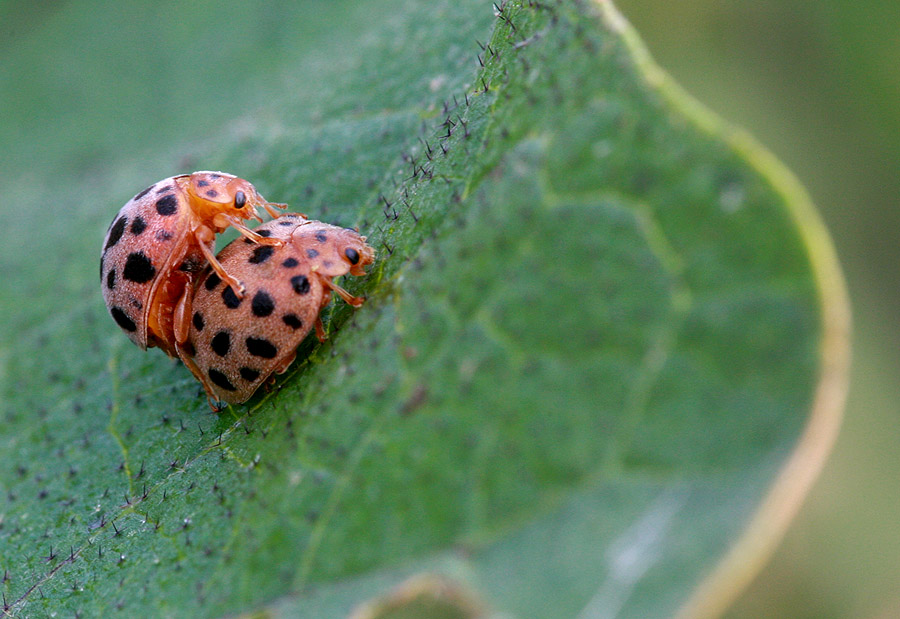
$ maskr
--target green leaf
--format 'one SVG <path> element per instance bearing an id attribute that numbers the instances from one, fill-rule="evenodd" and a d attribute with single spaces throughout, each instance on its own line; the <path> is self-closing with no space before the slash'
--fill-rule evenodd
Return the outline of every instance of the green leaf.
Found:
<path id="1" fill-rule="evenodd" d="M 132 12 L 95 0 L 12 16 L 3 46 L 0 144 L 13 158 L 4 175 L 0 297 L 3 428 L 0 434 L 0 556 L 5 604 L 14 616 L 211 616 L 251 611 L 256 616 L 471 616 L 494 612 L 526 617 L 591 616 L 645 617 L 717 612 L 749 578 L 782 534 L 827 453 L 840 415 L 846 378 L 846 302 L 830 244 L 803 192 L 782 168 L 744 136 L 710 118 L 661 75 L 609 3 L 372 0 L 272 7 L 270 3 L 147 5 Z M 224 169 L 251 180 L 264 195 L 324 221 L 359 227 L 380 254 L 368 277 L 344 283 L 369 299 L 359 311 L 341 305 L 327 311 L 328 343 L 305 342 L 306 357 L 249 403 L 212 416 L 190 373 L 157 351 L 137 351 L 105 314 L 95 271 L 103 232 L 121 204 L 152 181 L 193 169 Z"/>

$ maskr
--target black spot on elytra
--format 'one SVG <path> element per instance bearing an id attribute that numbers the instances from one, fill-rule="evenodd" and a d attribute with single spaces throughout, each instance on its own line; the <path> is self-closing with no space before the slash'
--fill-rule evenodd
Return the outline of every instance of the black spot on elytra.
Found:
<path id="1" fill-rule="evenodd" d="M 202 332 L 205 324 L 203 317 L 199 312 L 195 312 L 192 319 L 192 322 L 195 328 L 198 332 Z"/>
<path id="2" fill-rule="evenodd" d="M 102 282 L 104 270 L 105 253 L 101 255 L 100 264 L 99 275 Z"/>
<path id="3" fill-rule="evenodd" d="M 134 196 L 133 200 L 139 200 L 151 191 L 155 185 L 151 185 L 136 195 Z"/>
<path id="4" fill-rule="evenodd" d="M 198 180 L 197 185 L 199 187 L 205 187 L 209 186 L 210 183 L 208 181 L 204 180 L 200 179 L 202 180 Z"/>
<path id="5" fill-rule="evenodd" d="M 308 293 L 310 289 L 310 285 L 308 280 L 305 275 L 298 275 L 291 278 L 290 281 L 291 284 L 295 293 L 303 295 Z"/>
<path id="6" fill-rule="evenodd" d="M 254 264 L 261 264 L 268 260 L 272 255 L 274 251 L 274 247 L 266 245 L 258 245 L 253 251 L 251 256 L 248 260 L 249 263 Z"/>
<path id="7" fill-rule="evenodd" d="M 291 268 L 295 267 L 300 263 L 294 258 L 292 257 L 287 259 L 282 263 L 284 267 Z"/>
<path id="8" fill-rule="evenodd" d="M 139 216 L 133 220 L 130 229 L 131 233 L 136 236 L 141 234 L 146 228 L 146 223 L 144 219 Z"/>
<path id="9" fill-rule="evenodd" d="M 216 272 L 212 272 L 206 280 L 204 284 L 206 290 L 211 291 L 219 285 L 222 281 Z"/>
<path id="10" fill-rule="evenodd" d="M 283 220 L 279 221 L 279 225 L 284 226 L 290 226 L 295 225 L 295 221 Z"/>
<path id="11" fill-rule="evenodd" d="M 315 249 L 306 249 L 306 254 L 309 259 L 313 259 L 319 256 L 319 252 Z"/>
<path id="12" fill-rule="evenodd" d="M 268 316 L 275 310 L 275 303 L 272 297 L 265 291 L 261 289 L 257 291 L 252 300 L 251 306 L 252 312 L 255 316 L 262 317 Z"/>
<path id="13" fill-rule="evenodd" d="M 177 200 L 174 195 L 170 194 L 162 197 L 156 203 L 156 211 L 163 216 L 169 216 L 175 214 L 177 211 Z"/>
<path id="14" fill-rule="evenodd" d="M 222 298 L 225 305 L 227 307 L 230 309 L 236 309 L 242 303 L 242 299 L 237 296 L 232 289 L 231 286 L 226 286 L 222 292 Z"/>
<path id="15" fill-rule="evenodd" d="M 106 282 L 108 290 L 113 290 L 115 286 L 116 278 L 116 273 L 115 269 L 110 269 L 107 275 Z"/>
<path id="16" fill-rule="evenodd" d="M 230 336 L 229 332 L 224 330 L 219 332 L 211 339 L 211 348 L 216 354 L 223 357 L 228 354 L 230 347 Z"/>
<path id="17" fill-rule="evenodd" d="M 112 307 L 110 310 L 110 314 L 118 325 L 124 330 L 130 332 L 135 332 L 137 328 L 136 324 L 132 321 L 122 309 L 118 307 Z"/>
<path id="18" fill-rule="evenodd" d="M 344 253 L 348 260 L 352 265 L 356 265 L 360 259 L 359 253 L 353 248 L 347 248 L 345 249 Z"/>
<path id="19" fill-rule="evenodd" d="M 285 324 L 295 330 L 300 328 L 304 325 L 299 317 L 292 313 L 288 313 L 283 316 L 282 319 Z"/>
<path id="20" fill-rule="evenodd" d="M 246 347 L 249 353 L 255 356 L 270 359 L 276 357 L 278 351 L 276 346 L 272 344 L 269 340 L 262 338 L 255 338 L 251 336 L 246 338 Z"/>
<path id="21" fill-rule="evenodd" d="M 259 377 L 260 373 L 259 371 L 245 366 L 239 369 L 240 376 L 245 380 L 249 382 L 253 382 Z"/>
<path id="22" fill-rule="evenodd" d="M 218 196 L 218 192 L 214 189 L 210 189 L 205 192 L 206 196 L 211 197 L 209 198 L 214 198 Z"/>
<path id="23" fill-rule="evenodd" d="M 320 231 L 317 231 L 315 235 L 316 240 L 320 242 L 321 243 L 325 243 L 327 240 L 327 236 L 324 232 Z"/>
<path id="24" fill-rule="evenodd" d="M 166 230 L 161 229 L 156 232 L 155 237 L 156 240 L 163 242 L 173 239 L 173 234 Z"/>
<path id="25" fill-rule="evenodd" d="M 172 190 L 172 186 L 171 185 L 168 185 L 164 186 L 158 190 L 157 189 L 156 195 L 160 195 L 167 192 Z"/>
<path id="26" fill-rule="evenodd" d="M 228 391 L 235 391 L 236 387 L 230 382 L 224 373 L 214 368 L 210 368 L 207 373 L 211 381 L 216 385 Z"/>
<path id="27" fill-rule="evenodd" d="M 121 216 L 112 225 L 109 232 L 107 242 L 104 248 L 104 252 L 116 244 L 120 239 L 125 229 L 127 219 L 125 216 Z"/>
<path id="28" fill-rule="evenodd" d="M 151 261 L 143 252 L 132 252 L 127 257 L 123 271 L 123 277 L 127 280 L 141 284 L 149 282 L 156 275 L 156 270 Z"/>

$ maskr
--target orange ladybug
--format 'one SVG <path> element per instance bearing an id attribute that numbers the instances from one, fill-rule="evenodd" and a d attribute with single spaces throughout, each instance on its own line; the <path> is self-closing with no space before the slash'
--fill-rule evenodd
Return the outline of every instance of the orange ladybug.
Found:
<path id="1" fill-rule="evenodd" d="M 243 295 L 243 289 L 214 257 L 214 236 L 229 227 L 235 228 L 247 239 L 262 247 L 272 247 L 282 242 L 251 230 L 243 224 L 243 220 L 254 219 L 261 221 L 257 208 L 276 218 L 281 214 L 274 208 L 287 206 L 266 201 L 248 181 L 223 172 L 201 171 L 191 174 L 171 177 L 158 182 L 139 193 L 122 207 L 106 233 L 100 263 L 100 273 L 103 296 L 111 316 L 131 340 L 142 349 L 158 346 L 172 356 L 179 355 L 179 347 L 187 339 L 191 285 L 195 275 L 209 264 L 218 275 L 232 286 L 238 299 Z"/>
<path id="2" fill-rule="evenodd" d="M 330 302 L 332 290 L 353 307 L 361 307 L 365 298 L 353 296 L 333 282 L 333 278 L 347 274 L 358 276 L 365 275 L 364 267 L 374 262 L 375 251 L 359 233 L 353 230 L 310 220 L 299 214 L 283 214 L 280 218 L 256 227 L 256 232 L 284 242 L 277 246 L 255 244 L 245 239 L 236 239 L 218 254 L 221 265 L 247 288 L 244 298 L 239 300 L 233 293 L 232 286 L 210 268 L 195 282 L 189 338 L 185 348 L 191 352 L 187 365 L 205 388 L 212 409 L 218 410 L 214 402 L 240 403 L 246 401 L 271 374 L 284 372 L 294 360 L 298 346 L 314 326 L 320 342 L 326 339 L 319 312 Z"/>

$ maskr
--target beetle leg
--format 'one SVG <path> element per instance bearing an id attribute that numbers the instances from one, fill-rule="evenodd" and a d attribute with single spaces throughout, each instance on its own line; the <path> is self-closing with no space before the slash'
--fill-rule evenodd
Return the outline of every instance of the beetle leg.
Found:
<path id="1" fill-rule="evenodd" d="M 187 284 L 178 301 L 177 301 L 173 315 L 173 327 L 176 344 L 180 345 L 185 343 L 188 339 L 190 328 L 190 318 L 192 306 L 191 292 L 192 286 Z"/>
<path id="2" fill-rule="evenodd" d="M 274 209 L 288 209 L 288 204 L 266 202 L 262 204 L 263 209 L 274 219 L 279 217 L 283 214 Z"/>
<path id="3" fill-rule="evenodd" d="M 180 344 L 176 343 L 176 349 L 179 357 L 182 362 L 191 372 L 194 376 L 202 385 L 206 393 L 207 400 L 213 412 L 218 412 L 223 409 L 214 405 L 217 399 L 211 386 L 206 378 L 202 373 L 200 369 L 193 359 L 188 353 Z"/>
<path id="4" fill-rule="evenodd" d="M 246 226 L 239 220 L 237 218 L 227 217 L 226 218 L 230 225 L 239 231 L 242 235 L 258 244 L 280 247 L 286 243 L 281 239 L 273 238 L 261 236 Z"/>
<path id="5" fill-rule="evenodd" d="M 315 322 L 315 327 L 316 335 L 320 342 L 320 343 L 324 343 L 327 339 L 324 328 L 321 318 L 317 316 Z"/>
<path id="6" fill-rule="evenodd" d="M 176 344 L 179 357 L 184 364 L 201 384 L 204 388 L 208 404 L 213 413 L 217 413 L 224 409 L 224 406 L 220 406 L 218 401 L 211 386 L 202 373 L 192 357 L 187 354 L 181 347 Z"/>
<path id="7" fill-rule="evenodd" d="M 243 298 L 245 288 L 242 283 L 227 273 L 224 268 L 205 244 L 201 243 L 200 246 L 202 253 L 218 276 L 228 285 L 239 299 Z"/>
<path id="8" fill-rule="evenodd" d="M 289 355 L 279 362 L 274 371 L 274 374 L 283 374 L 296 359 L 296 349 L 293 354 Z"/>
<path id="9" fill-rule="evenodd" d="M 323 285 L 324 285 L 335 292 L 347 303 L 354 307 L 359 307 L 366 301 L 365 297 L 356 297 L 351 295 L 341 287 L 333 282 L 330 278 L 323 277 L 321 278 Z"/>

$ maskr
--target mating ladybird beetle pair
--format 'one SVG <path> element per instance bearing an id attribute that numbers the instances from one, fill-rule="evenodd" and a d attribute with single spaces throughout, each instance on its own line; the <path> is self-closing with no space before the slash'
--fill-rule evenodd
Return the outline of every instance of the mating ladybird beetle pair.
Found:
<path id="1" fill-rule="evenodd" d="M 232 403 L 244 402 L 271 373 L 284 371 L 293 359 L 287 345 L 296 339 L 293 350 L 314 325 L 320 340 L 325 337 L 318 314 L 329 301 L 331 289 L 358 308 L 363 299 L 352 297 L 330 280 L 344 274 L 364 275 L 362 267 L 373 262 L 374 252 L 357 232 L 308 220 L 301 214 L 281 215 L 276 209 L 286 205 L 266 202 L 248 181 L 220 172 L 197 172 L 165 179 L 140 192 L 121 209 L 107 231 L 100 263 L 101 284 L 108 311 L 127 336 L 142 349 L 158 346 L 172 356 L 178 356 L 205 387 L 212 407 L 214 397 Z M 226 247 L 217 259 L 213 252 L 216 234 L 232 226 L 243 236 Z M 252 231 L 243 224 L 243 220 L 260 219 L 258 207 L 276 219 Z M 276 263 L 294 271 L 285 285 L 270 269 Z M 245 331 L 244 346 L 255 363 L 230 348 L 230 338 L 237 342 Z M 285 331 L 273 328 L 276 306 Z M 229 311 L 249 306 L 248 312 L 222 312 L 217 303 Z M 307 285 L 294 284 L 303 276 Z M 218 287 L 218 303 L 213 297 Z M 244 303 L 249 288 L 251 298 Z"/>

